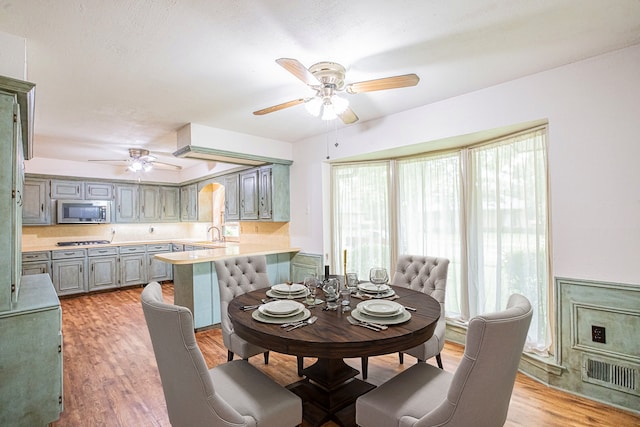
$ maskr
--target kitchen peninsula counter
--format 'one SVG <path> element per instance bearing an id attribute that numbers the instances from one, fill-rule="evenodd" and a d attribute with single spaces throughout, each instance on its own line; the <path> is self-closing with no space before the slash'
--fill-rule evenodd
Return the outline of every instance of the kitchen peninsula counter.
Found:
<path id="1" fill-rule="evenodd" d="M 275 247 L 271 245 L 266 245 L 247 243 L 237 243 L 233 242 L 221 243 L 216 242 L 211 244 L 211 248 L 190 251 L 156 254 L 155 258 L 168 263 L 176 265 L 194 264 L 210 262 L 223 259 L 232 258 L 240 256 L 273 255 L 281 254 L 296 253 L 300 251 L 300 248 L 288 247 Z"/>
<path id="2" fill-rule="evenodd" d="M 194 326 L 196 330 L 202 330 L 220 324 L 220 302 L 218 280 L 214 261 L 243 256 L 265 255 L 267 262 L 267 272 L 270 282 L 274 284 L 289 280 L 291 259 L 300 249 L 287 246 L 282 247 L 257 244 L 228 242 L 222 247 L 188 251 L 156 254 L 155 258 L 173 265 L 174 303 L 189 308 L 194 315 Z"/>

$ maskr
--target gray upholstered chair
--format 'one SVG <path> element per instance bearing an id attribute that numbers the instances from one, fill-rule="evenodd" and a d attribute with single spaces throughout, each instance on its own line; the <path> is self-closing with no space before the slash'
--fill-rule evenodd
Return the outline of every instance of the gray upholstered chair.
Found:
<path id="1" fill-rule="evenodd" d="M 395 272 L 391 282 L 392 285 L 405 287 L 428 294 L 438 301 L 441 307 L 441 313 L 433 335 L 428 341 L 404 352 L 417 358 L 419 362 L 423 362 L 435 355 L 438 366 L 443 369 L 440 353 L 444 347 L 446 326 L 445 313 L 445 291 L 447 279 L 449 260 L 444 258 L 410 255 L 401 255 L 398 259 Z M 367 379 L 368 371 L 368 357 L 361 357 L 363 379 Z M 399 362 L 403 364 L 403 352 L 399 352 Z"/>
<path id="2" fill-rule="evenodd" d="M 223 341 L 228 350 L 228 361 L 232 361 L 235 353 L 244 360 L 260 353 L 264 353 L 264 362 L 268 365 L 268 350 L 250 343 L 239 337 L 235 332 L 231 321 L 228 315 L 228 304 L 234 298 L 245 293 L 271 286 L 267 273 L 266 256 L 245 256 L 229 259 L 214 261 L 219 286 L 221 318 L 221 326 Z"/>
<path id="3" fill-rule="evenodd" d="M 302 421 L 302 404 L 300 398 L 275 382 L 246 361 L 233 361 L 208 369 L 195 338 L 192 314 L 188 308 L 164 303 L 160 285 L 155 281 L 145 287 L 141 297 L 143 310 L 150 335 L 161 380 L 170 422 L 175 427 L 222 426 L 270 426 L 274 427 L 299 425 Z"/>
<path id="4" fill-rule="evenodd" d="M 532 316 L 532 309 L 528 300 L 522 295 L 515 294 L 510 297 L 505 311 L 474 317 L 469 323 L 464 354 L 454 374 L 425 363 L 415 364 L 372 391 L 359 397 L 356 402 L 356 423 L 363 427 L 400 426 L 404 427 L 449 426 L 464 426 L 485 427 L 502 426 L 505 422 L 519 363 Z"/>
<path id="5" fill-rule="evenodd" d="M 442 369 L 443 367 L 440 354 L 444 346 L 446 325 L 445 314 L 445 297 L 449 260 L 445 258 L 410 255 L 401 255 L 398 259 L 396 270 L 392 279 L 392 285 L 405 287 L 428 294 L 439 302 L 441 307 L 441 313 L 433 335 L 427 342 L 403 352 L 415 357 L 420 361 L 425 361 L 435 356 L 438 366 Z M 403 364 L 403 353 L 399 353 L 399 361 Z"/>

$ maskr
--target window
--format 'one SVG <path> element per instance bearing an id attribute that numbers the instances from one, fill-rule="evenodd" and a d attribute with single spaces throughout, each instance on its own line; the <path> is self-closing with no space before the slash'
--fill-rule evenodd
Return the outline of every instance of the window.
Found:
<path id="1" fill-rule="evenodd" d="M 517 292 L 527 296 L 534 308 L 534 314 L 525 350 L 545 354 L 551 343 L 548 303 L 549 283 L 548 197 L 545 128 L 530 131 L 503 139 L 442 154 L 427 154 L 414 158 L 383 162 L 337 165 L 332 168 L 334 260 L 340 260 L 340 251 L 346 248 L 350 252 L 348 270 L 356 271 L 362 278 L 374 264 L 393 268 L 397 254 L 425 254 L 450 258 L 447 286 L 446 310 L 448 317 L 466 321 L 475 315 L 503 309 L 510 294 Z"/>

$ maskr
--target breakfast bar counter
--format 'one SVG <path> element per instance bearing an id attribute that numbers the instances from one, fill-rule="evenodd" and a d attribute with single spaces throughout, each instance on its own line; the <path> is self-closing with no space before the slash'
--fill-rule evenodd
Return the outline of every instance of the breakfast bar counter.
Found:
<path id="1" fill-rule="evenodd" d="M 196 330 L 206 329 L 220 323 L 220 303 L 218 281 L 214 261 L 242 256 L 265 255 L 267 260 L 267 273 L 272 284 L 279 283 L 289 280 L 291 257 L 301 250 L 287 246 L 282 247 L 247 243 L 222 243 L 217 247 L 190 251 L 156 254 L 155 258 L 173 265 L 174 299 L 175 304 L 187 307 L 192 311 L 194 318 L 194 326 Z"/>

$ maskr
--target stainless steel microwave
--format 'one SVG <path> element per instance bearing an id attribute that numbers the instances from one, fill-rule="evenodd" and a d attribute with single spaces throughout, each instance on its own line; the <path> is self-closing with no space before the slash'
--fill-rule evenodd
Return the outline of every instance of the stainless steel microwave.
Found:
<path id="1" fill-rule="evenodd" d="M 57 224 L 102 224 L 111 222 L 111 201 L 81 200 L 57 200 Z"/>

